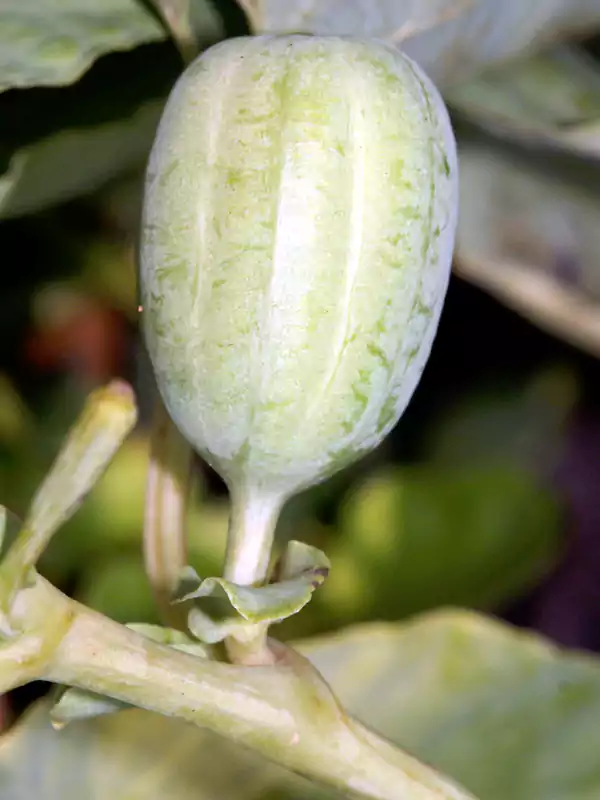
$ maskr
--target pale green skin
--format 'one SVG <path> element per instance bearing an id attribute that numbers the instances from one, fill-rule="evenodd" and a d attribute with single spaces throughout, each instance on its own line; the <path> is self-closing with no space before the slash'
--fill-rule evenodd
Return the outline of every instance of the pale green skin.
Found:
<path id="1" fill-rule="evenodd" d="M 377 445 L 397 422 L 414 391 L 430 351 L 447 286 L 456 224 L 457 176 L 455 145 L 445 107 L 435 88 L 415 64 L 397 50 L 376 42 L 351 39 L 266 36 L 229 40 L 205 52 L 183 74 L 169 99 L 151 156 L 146 185 L 141 256 L 141 284 L 145 335 L 160 389 L 169 412 L 186 437 L 232 487 L 284 496 L 323 478 Z"/>

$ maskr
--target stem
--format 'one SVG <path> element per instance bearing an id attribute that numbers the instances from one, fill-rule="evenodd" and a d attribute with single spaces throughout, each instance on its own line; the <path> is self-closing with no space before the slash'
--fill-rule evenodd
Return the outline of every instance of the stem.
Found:
<path id="1" fill-rule="evenodd" d="M 259 585 L 267 579 L 275 528 L 283 501 L 280 496 L 265 494 L 247 486 L 244 491 L 231 493 L 231 508 L 224 573 L 225 579 L 242 586 Z M 248 641 L 241 642 L 232 637 L 226 639 L 225 644 L 230 660 L 235 663 L 251 665 L 270 664 L 274 663 L 274 657 L 267 644 L 267 626 L 258 623 L 255 635 Z"/>
<path id="2" fill-rule="evenodd" d="M 185 607 L 171 604 L 171 598 L 181 572 L 187 563 L 186 514 L 192 475 L 192 449 L 171 420 L 160 398 L 157 398 L 150 440 L 150 461 L 146 486 L 143 542 L 145 567 L 162 618 L 170 627 L 186 629 Z"/>
<path id="3" fill-rule="evenodd" d="M 253 34 L 261 33 L 262 31 L 263 13 L 261 9 L 261 0 L 238 0 L 239 4 L 246 15 L 247 20 Z"/>
<path id="4" fill-rule="evenodd" d="M 151 0 L 154 6 L 164 22 L 185 64 L 190 63 L 197 54 L 199 47 L 190 16 L 190 0 Z"/>
<path id="5" fill-rule="evenodd" d="M 0 566 L 0 595 L 8 603 L 12 596 L 27 577 L 28 570 L 33 567 L 60 525 L 71 516 L 94 485 L 136 422 L 137 414 L 133 392 L 127 383 L 116 380 L 90 394 L 79 418 L 72 427 L 46 478 L 36 493 L 24 525 Z"/>
<path id="6" fill-rule="evenodd" d="M 0 688 L 1 692 L 36 678 L 86 689 L 169 716 L 178 717 L 242 743 L 274 761 L 351 796 L 365 800 L 465 800 L 470 796 L 434 771 L 365 728 L 342 710 L 326 683 L 308 661 L 282 644 L 270 643 L 277 658 L 276 666 L 248 668 L 197 658 L 156 643 L 68 599 L 38 575 L 32 585 L 20 591 L 12 606 L 11 624 L 24 633 L 12 643 L 0 648 Z"/>
<path id="7" fill-rule="evenodd" d="M 280 510 L 283 502 L 280 497 L 263 494 L 253 489 L 247 489 L 241 493 L 232 492 L 232 504 L 225 561 L 224 578 L 239 585 L 253 585 L 263 583 L 267 578 L 271 552 L 275 529 Z"/>

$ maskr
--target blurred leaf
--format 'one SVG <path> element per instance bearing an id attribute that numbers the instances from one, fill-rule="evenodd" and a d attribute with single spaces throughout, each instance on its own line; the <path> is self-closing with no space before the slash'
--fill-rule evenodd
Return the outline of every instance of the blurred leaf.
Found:
<path id="1" fill-rule="evenodd" d="M 460 149 L 461 181 L 460 214 L 457 244 L 457 273 L 478 285 L 543 328 L 596 355 L 600 355 L 600 194 L 596 188 L 600 183 L 600 169 L 592 164 L 554 157 L 547 153 L 519 152 L 512 148 L 463 136 Z"/>
<path id="2" fill-rule="evenodd" d="M 160 24 L 142 3 L 137 0 L 73 0 L 37 0 L 33 3 L 20 0 L 3 0 L 0 24 L 0 91 L 12 88 L 65 85 L 76 81 L 98 57 L 113 51 L 127 50 L 142 44 L 162 39 L 166 35 Z"/>
<path id="3" fill-rule="evenodd" d="M 103 521 L 106 542 L 130 543 L 141 547 L 141 535 L 143 515 L 143 501 L 145 490 L 149 451 L 147 438 L 140 435 L 134 435 L 127 440 L 118 452 L 106 471 L 95 486 L 86 502 L 90 507 L 90 513 Z"/>
<path id="4" fill-rule="evenodd" d="M 104 58 L 75 85 L 59 90 L 37 89 L 24 92 L 12 92 L 0 97 L 0 115 L 4 119 L 0 137 L 0 156 L 4 155 L 7 169 L 0 177 L 0 217 L 9 217 L 31 212 L 93 190 L 125 171 L 142 167 L 151 146 L 166 94 L 178 73 L 179 66 L 177 56 L 159 44 Z"/>
<path id="5" fill-rule="evenodd" d="M 523 388 L 512 387 L 504 392 L 496 388 L 493 393 L 471 395 L 445 413 L 433 431 L 427 453 L 427 460 L 448 470 L 460 465 L 473 468 L 479 466 L 488 467 L 492 464 L 511 465 L 532 471 L 536 474 L 547 475 L 557 467 L 562 454 L 567 425 L 579 394 L 575 376 L 569 369 L 555 367 L 536 374 Z"/>
<path id="6" fill-rule="evenodd" d="M 116 51 L 128 50 L 143 44 L 163 40 L 167 35 L 165 28 L 143 0 L 65 0 L 35 0 L 34 4 L 17 0 L 3 0 L 0 28 L 0 92 L 7 89 L 65 85 L 75 82 L 101 56 Z M 219 40 L 223 35 L 222 20 L 215 7 L 207 0 L 190 0 L 181 0 L 152 0 L 164 20 L 180 41 L 182 36 L 188 37 L 188 47 L 195 38 L 196 45 Z"/>
<path id="7" fill-rule="evenodd" d="M 135 553 L 127 554 L 121 553 L 110 559 L 99 560 L 97 555 L 87 566 L 77 595 L 77 599 L 94 609 L 122 623 L 132 621 L 154 623 L 158 621 L 155 603 L 140 555 Z M 84 569 L 84 563 L 79 566 Z"/>
<path id="8" fill-rule="evenodd" d="M 473 614 L 456 611 L 431 614 L 404 625 L 369 624 L 303 644 L 300 648 L 313 660 L 345 704 L 363 721 L 464 783 L 483 800 L 592 800 L 600 795 L 600 763 L 596 747 L 600 736 L 600 665 L 591 658 L 558 652 L 544 641 Z M 68 800 L 85 796 L 99 800 L 152 800 L 169 796 L 175 800 L 295 800 L 334 797 L 244 749 L 195 727 L 140 711 L 126 711 L 121 714 L 73 724 L 58 734 L 50 728 L 47 704 L 40 704 L 4 739 L 0 748 L 0 791 L 4 800 L 30 800 L 43 788 L 44 800 Z"/>
<path id="9" fill-rule="evenodd" d="M 431 613 L 404 625 L 364 625 L 327 638 L 319 638 L 305 649 L 344 702 L 357 716 L 422 759 L 447 772 L 484 800 L 592 800 L 600 796 L 600 761 L 597 754 L 600 737 L 600 666 L 597 660 L 573 654 L 563 654 L 543 640 L 465 611 Z"/>
<path id="10" fill-rule="evenodd" d="M 42 703 L 37 705 L 0 745 L 0 794 L 4 800 L 28 800 L 39 795 L 41 786 L 44 800 L 79 800 L 84 797 L 96 800 L 186 800 L 273 800 L 333 797 L 313 789 L 309 783 L 265 762 L 250 752 L 196 727 L 141 711 L 133 710 L 74 723 L 57 733 L 50 725 L 48 704 Z"/>
<path id="11" fill-rule="evenodd" d="M 560 551 L 561 513 L 556 501 L 524 470 L 500 464 L 478 465 L 468 469 L 464 467 L 447 470 L 428 468 L 390 469 L 376 473 L 352 492 L 342 507 L 339 536 L 328 549 L 333 567 L 330 577 L 315 599 L 315 605 L 333 622 L 378 618 L 398 619 L 423 610 L 449 604 L 481 608 L 495 608 L 532 586 L 553 566 Z"/>
<path id="12" fill-rule="evenodd" d="M 596 0 L 539 0 L 534 4 L 513 0 L 435 0 L 425 3 L 420 0 L 330 0 L 318 3 L 307 3 L 302 0 L 242 0 L 255 30 L 269 32 L 299 32 L 334 35 L 342 34 L 380 38 L 397 44 L 423 67 L 435 81 L 444 86 L 469 78 L 487 64 L 514 58 L 551 41 L 600 27 L 600 6 Z"/>
<path id="13" fill-rule="evenodd" d="M 32 421 L 19 394 L 8 376 L 0 372 L 0 445 L 13 445 L 20 444 L 24 436 L 31 432 Z"/>
<path id="14" fill-rule="evenodd" d="M 124 171 L 141 166 L 151 145 L 163 105 L 162 101 L 151 101 L 141 105 L 131 117 L 116 120 L 94 129 L 65 129 L 13 154 L 7 172 L 0 177 L 0 217 L 12 217 L 38 210 L 46 206 L 66 201 L 80 194 L 89 193 Z M 72 169 L 75 163 L 79 169 Z"/>
<path id="15" fill-rule="evenodd" d="M 309 6 L 299 0 L 283 3 L 272 0 L 239 0 L 253 28 L 259 32 L 299 32 L 323 35 L 356 35 L 373 36 L 395 42 L 403 41 L 418 32 L 436 27 L 473 9 L 477 0 L 429 0 L 425 4 L 419 0 L 403 0 L 399 3 L 381 0 L 366 4 L 356 0 L 333 0 Z"/>
<path id="16" fill-rule="evenodd" d="M 75 84 L 59 89 L 33 89 L 6 93 L 0 99 L 0 114 L 4 122 L 0 135 L 0 218 L 29 213 L 97 189 L 124 172 L 143 167 L 152 142 L 166 96 L 182 67 L 180 59 L 170 45 L 150 44 L 127 53 L 113 53 L 104 57 Z M 53 34 L 47 28 L 68 31 L 71 24 L 110 27 L 104 16 L 114 7 L 124 9 L 135 19 L 144 20 L 153 36 L 135 43 L 164 39 L 166 32 L 142 0 L 110 0 L 99 8 L 88 0 L 43 0 L 40 10 L 41 19 L 35 22 L 38 37 L 51 44 Z M 223 23 L 214 6 L 207 0 L 194 0 L 190 11 L 197 45 L 204 46 L 219 40 L 224 34 Z M 35 15 L 16 2 L 14 15 L 34 24 Z M 114 34 L 117 38 L 126 35 L 126 28 L 121 31 L 117 20 Z M 4 24 L 11 25 L 3 16 L 0 22 L 0 38 Z M 65 72 L 65 84 L 75 79 L 79 73 L 68 79 Z"/>
<path id="17" fill-rule="evenodd" d="M 599 63 L 576 48 L 557 47 L 550 51 L 535 55 L 526 60 L 487 71 L 470 82 L 454 87 L 446 97 L 451 105 L 481 127 L 510 140 L 541 146 L 557 147 L 576 154 L 600 158 L 600 70 Z"/>

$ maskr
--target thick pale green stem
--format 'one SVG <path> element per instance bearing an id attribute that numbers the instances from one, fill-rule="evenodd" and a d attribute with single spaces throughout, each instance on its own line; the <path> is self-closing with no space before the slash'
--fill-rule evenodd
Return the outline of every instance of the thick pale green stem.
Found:
<path id="1" fill-rule="evenodd" d="M 242 743 L 274 761 L 354 797 L 375 800 L 467 800 L 470 796 L 428 767 L 364 728 L 344 712 L 324 681 L 308 661 L 290 649 L 275 642 L 270 643 L 278 663 L 269 667 L 244 667 L 197 658 L 156 643 L 68 599 L 38 575 L 29 588 L 20 590 L 11 608 L 11 624 L 23 633 L 0 649 L 0 692 L 37 678 L 105 694 L 127 703 L 191 722 Z"/>
<path id="2" fill-rule="evenodd" d="M 232 491 L 231 500 L 231 510 L 224 573 L 224 578 L 239 585 L 260 585 L 267 579 L 276 524 L 283 501 L 280 496 L 266 494 L 253 488 L 246 488 L 242 491 Z M 266 643 L 266 625 L 256 625 L 256 635 L 249 641 L 242 643 L 230 637 L 226 641 L 227 652 L 233 662 L 248 664 L 266 664 L 273 663 L 273 656 Z"/>
<path id="3" fill-rule="evenodd" d="M 254 489 L 248 489 L 241 492 L 233 492 L 224 575 L 227 580 L 242 585 L 255 585 L 263 583 L 267 577 L 275 528 L 283 500 L 278 496 L 268 495 Z"/>

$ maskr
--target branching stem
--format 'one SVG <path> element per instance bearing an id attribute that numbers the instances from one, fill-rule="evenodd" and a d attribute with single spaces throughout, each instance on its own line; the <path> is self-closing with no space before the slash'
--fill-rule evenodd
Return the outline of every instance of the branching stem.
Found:
<path id="1" fill-rule="evenodd" d="M 270 643 L 277 662 L 272 666 L 246 667 L 216 662 L 177 651 L 154 642 L 69 599 L 38 575 L 30 585 L 18 592 L 11 610 L 11 624 L 21 632 L 0 649 L 0 692 L 38 678 L 97 692 L 159 713 L 184 719 L 244 744 L 272 760 L 353 797 L 374 800 L 467 800 L 470 796 L 437 773 L 368 730 L 345 713 L 322 678 L 305 658 L 277 642 Z"/>

